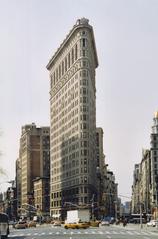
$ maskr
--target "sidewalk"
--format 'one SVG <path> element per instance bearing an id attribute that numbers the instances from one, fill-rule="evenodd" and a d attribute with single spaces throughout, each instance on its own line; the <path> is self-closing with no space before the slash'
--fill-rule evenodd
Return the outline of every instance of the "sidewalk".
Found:
<path id="1" fill-rule="evenodd" d="M 114 225 L 111 226 L 115 227 L 128 230 L 141 230 L 146 231 L 157 232 L 158 234 L 158 227 L 147 227 L 147 225 L 146 224 L 142 224 L 142 229 L 140 224 L 132 224 L 130 223 L 128 224 L 124 227 L 121 222 L 119 225 L 112 224 Z"/>

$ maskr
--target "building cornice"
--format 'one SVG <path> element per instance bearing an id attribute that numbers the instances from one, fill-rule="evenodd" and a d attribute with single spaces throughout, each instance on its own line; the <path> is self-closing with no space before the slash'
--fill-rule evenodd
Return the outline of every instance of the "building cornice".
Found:
<path id="1" fill-rule="evenodd" d="M 91 25 L 88 24 L 89 20 L 88 20 L 84 18 L 77 20 L 76 24 L 73 27 L 70 31 L 66 38 L 65 39 L 61 44 L 60 46 L 55 53 L 48 63 L 46 67 L 49 71 L 50 70 L 53 64 L 53 63 L 56 59 L 56 58 L 63 49 L 72 36 L 78 29 L 87 28 L 91 31 L 92 37 L 92 43 L 94 48 L 95 58 L 95 64 L 97 68 L 98 64 L 98 59 L 97 54 L 95 41 L 94 36 L 93 29 Z"/>

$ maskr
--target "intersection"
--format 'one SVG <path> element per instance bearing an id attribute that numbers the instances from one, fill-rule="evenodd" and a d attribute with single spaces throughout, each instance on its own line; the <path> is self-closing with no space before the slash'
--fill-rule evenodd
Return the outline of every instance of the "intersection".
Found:
<path id="1" fill-rule="evenodd" d="M 29 239 L 38 239 L 42 238 L 47 239 L 156 239 L 158 236 L 158 230 L 157 228 L 147 229 L 148 228 L 141 229 L 137 227 L 133 227 L 129 226 L 130 227 L 115 226 L 111 225 L 109 226 L 96 228 L 80 229 L 71 229 L 67 230 L 62 227 L 54 227 L 51 225 L 47 225 L 43 226 L 40 226 L 36 228 L 32 228 L 16 230 L 17 229 L 11 229 L 10 232 L 9 238 L 24 239 L 28 238 Z"/>

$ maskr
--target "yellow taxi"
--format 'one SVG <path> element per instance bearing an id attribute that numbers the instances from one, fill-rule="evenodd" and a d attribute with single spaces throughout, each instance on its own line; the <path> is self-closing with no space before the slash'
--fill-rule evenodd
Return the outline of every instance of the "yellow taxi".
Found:
<path id="1" fill-rule="evenodd" d="M 90 221 L 90 226 L 93 227 L 99 227 L 99 223 L 101 222 L 98 221 Z"/>
<path id="2" fill-rule="evenodd" d="M 65 223 L 64 226 L 65 229 L 85 229 L 89 228 L 89 223 L 85 222 L 80 222 L 76 223 Z"/>
<path id="3" fill-rule="evenodd" d="M 35 221 L 31 221 L 28 223 L 28 227 L 36 227 L 36 222 Z"/>
<path id="4" fill-rule="evenodd" d="M 28 227 L 28 225 L 26 221 L 20 221 L 16 224 L 15 225 L 15 229 L 24 229 Z"/>

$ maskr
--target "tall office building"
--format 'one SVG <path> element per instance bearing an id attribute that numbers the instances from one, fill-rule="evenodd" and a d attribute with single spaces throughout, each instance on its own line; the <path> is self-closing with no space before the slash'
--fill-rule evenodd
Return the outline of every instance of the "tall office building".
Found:
<path id="1" fill-rule="evenodd" d="M 33 186 L 33 180 L 38 177 L 49 177 L 50 175 L 50 128 L 48 127 L 42 127 L 38 128 L 34 123 L 27 125 L 26 125 L 22 127 L 22 131 L 20 141 L 19 158 L 17 162 L 18 163 L 18 167 L 17 182 L 21 181 L 19 185 L 19 183 L 16 184 L 20 186 L 18 189 L 18 196 L 17 194 L 18 199 L 21 203 L 21 206 L 26 204 L 30 204 L 32 205 L 34 204 L 33 199 L 34 198 L 33 191 L 34 191 Z"/>
<path id="2" fill-rule="evenodd" d="M 154 116 L 153 121 L 151 137 L 151 198 L 152 206 L 158 207 L 158 112 L 156 112 Z"/>
<path id="3" fill-rule="evenodd" d="M 17 202 L 17 209 L 21 207 L 21 163 L 20 158 L 17 158 L 16 163 L 16 179 L 15 177 L 16 183 L 16 192 L 17 196 L 16 194 Z M 20 155 L 20 150 L 19 153 Z M 20 211 L 19 212 L 20 214 Z"/>
<path id="4" fill-rule="evenodd" d="M 86 205 L 91 203 L 91 199 L 97 197 L 96 174 L 96 98 L 95 75 L 95 70 L 98 65 L 97 55 L 93 31 L 92 27 L 87 19 L 83 18 L 78 20 L 48 63 L 47 68 L 50 73 L 50 102 L 51 124 L 51 130 L 50 134 L 51 138 L 50 150 L 51 158 L 51 180 L 50 184 L 51 196 L 51 216 L 56 217 L 64 217 L 64 208 L 75 205 Z"/>
<path id="5" fill-rule="evenodd" d="M 105 183 L 103 179 L 104 177 L 104 171 L 106 166 L 105 163 L 105 156 L 103 152 L 103 129 L 99 127 L 97 127 L 96 130 L 96 151 L 97 167 L 97 179 L 98 197 L 97 202 L 98 200 L 98 206 L 101 206 L 102 204 L 103 191 L 104 185 Z"/>
<path id="6" fill-rule="evenodd" d="M 105 156 L 103 150 L 103 129 L 99 127 L 97 127 L 96 130 L 96 153 L 97 163 L 97 167 L 98 167 L 101 174 L 103 174 L 103 170 L 105 163 Z"/>

